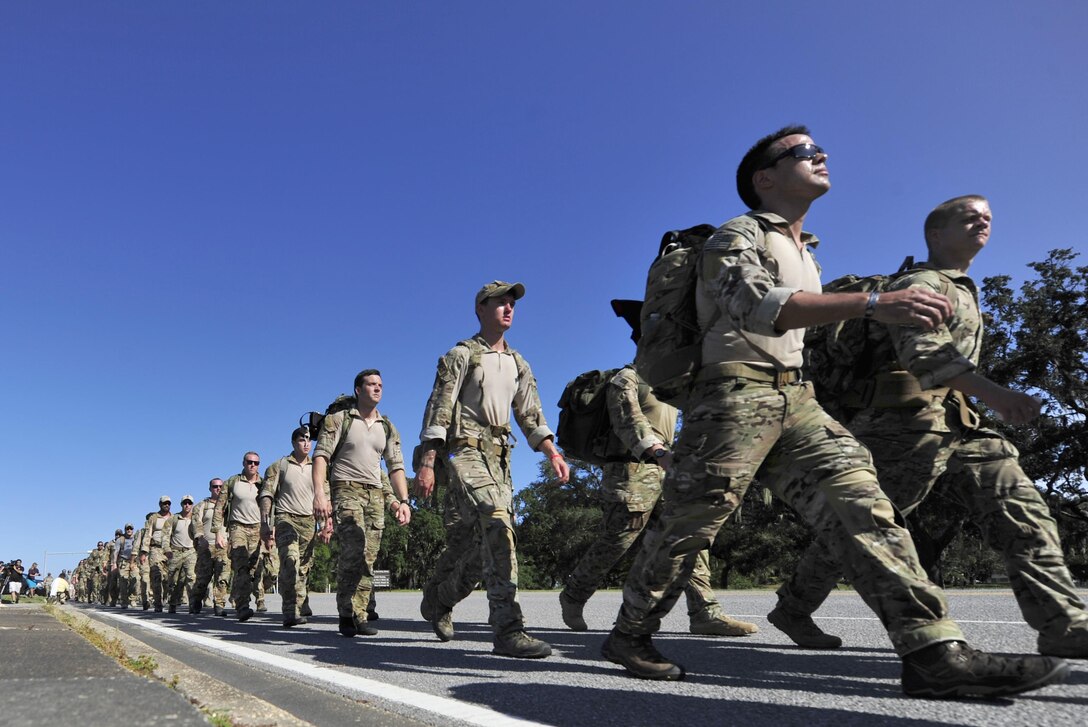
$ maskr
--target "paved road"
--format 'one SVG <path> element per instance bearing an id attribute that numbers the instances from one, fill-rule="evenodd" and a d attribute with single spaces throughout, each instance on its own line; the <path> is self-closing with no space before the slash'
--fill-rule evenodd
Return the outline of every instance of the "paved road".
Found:
<path id="1" fill-rule="evenodd" d="M 744 639 L 717 639 L 688 635 L 686 618 L 680 611 L 669 616 L 656 642 L 663 653 L 685 665 L 689 674 L 684 682 L 654 683 L 627 678 L 621 669 L 599 659 L 599 648 L 620 601 L 618 592 L 597 593 L 585 610 L 592 631 L 574 634 L 562 626 L 555 592 L 526 592 L 519 595 L 532 633 L 551 642 L 556 654 L 542 661 L 521 661 L 491 655 L 490 631 L 486 624 L 486 599 L 479 591 L 454 611 L 458 635 L 451 643 L 440 644 L 418 614 L 419 593 L 380 593 L 380 635 L 346 640 L 337 634 L 333 596 L 313 596 L 316 617 L 306 629 L 284 630 L 274 611 L 243 624 L 223 618 L 108 610 L 101 617 L 131 633 L 155 640 L 163 649 L 204 650 L 354 699 L 372 704 L 426 724 L 518 724 L 521 720 L 550 725 L 590 725 L 601 727 L 686 723 L 707 725 L 773 722 L 777 725 L 951 724 L 956 725 L 1083 725 L 1088 723 L 1088 661 L 1074 661 L 1070 681 L 1015 700 L 942 702 L 904 698 L 898 689 L 899 663 L 877 621 L 853 592 L 837 592 L 816 616 L 824 629 L 844 637 L 844 648 L 831 653 L 798 649 L 763 619 L 773 605 L 775 595 L 765 592 L 719 592 L 724 605 L 734 614 L 760 624 L 762 632 Z M 1035 634 L 1022 622 L 1010 591 L 950 591 L 953 612 L 976 647 L 1003 653 L 1032 653 Z M 262 697 L 315 724 L 338 724 L 315 707 L 311 716 L 297 696 L 289 707 L 277 702 L 275 693 Z M 269 607 L 275 610 L 279 603 L 270 596 Z"/>

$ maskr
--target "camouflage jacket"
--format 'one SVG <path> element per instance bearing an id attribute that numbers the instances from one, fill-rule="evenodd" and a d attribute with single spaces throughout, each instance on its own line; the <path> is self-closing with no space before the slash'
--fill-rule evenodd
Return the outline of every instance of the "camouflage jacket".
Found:
<path id="1" fill-rule="evenodd" d="M 483 387 L 480 357 L 492 349 L 483 338 L 477 336 L 460 342 L 439 359 L 434 385 L 425 409 L 421 438 L 424 443 L 435 440 L 446 441 L 453 438 L 472 437 L 490 440 L 494 433 L 489 422 L 480 421 L 470 415 L 462 405 L 466 377 L 470 376 Z M 512 407 L 515 420 L 532 449 L 537 450 L 543 441 L 554 436 L 545 420 L 535 378 L 523 357 L 507 344 L 507 349 L 499 355 L 511 355 L 516 366 L 517 385 L 515 393 L 507 408 Z"/>
<path id="2" fill-rule="evenodd" d="M 930 332 L 913 326 L 892 325 L 888 327 L 899 365 L 918 379 L 921 388 L 930 389 L 941 386 L 948 379 L 976 369 L 982 345 L 983 325 L 979 307 L 977 286 L 969 276 L 959 270 L 942 270 L 938 273 L 936 268 L 924 262 L 919 268 L 898 278 L 889 286 L 889 290 L 899 290 L 914 287 L 922 288 L 946 295 L 950 298 L 953 306 L 953 315 L 949 320 Z"/>
<path id="3" fill-rule="evenodd" d="M 654 396 L 650 387 L 643 382 L 632 367 L 623 367 L 609 380 L 606 399 L 613 432 L 636 459 L 641 459 L 647 449 L 657 444 L 669 447 L 674 437 L 678 414 L 676 408 L 661 402 Z M 625 502 L 633 511 L 646 511 L 653 508 L 661 494 L 664 471 L 658 465 L 644 462 L 613 462 L 604 465 L 602 486 L 599 495 L 600 500 L 608 502 Z"/>

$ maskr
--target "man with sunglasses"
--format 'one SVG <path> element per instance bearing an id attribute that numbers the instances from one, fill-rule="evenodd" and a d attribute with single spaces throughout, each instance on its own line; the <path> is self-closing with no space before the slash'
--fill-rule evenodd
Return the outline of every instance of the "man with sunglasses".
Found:
<path id="1" fill-rule="evenodd" d="M 214 511 L 212 528 L 214 532 L 217 546 L 221 548 L 228 547 L 232 574 L 231 598 L 237 610 L 238 621 L 245 622 L 255 613 L 249 606 L 253 590 L 253 582 L 260 546 L 260 513 L 258 501 L 260 478 L 260 456 L 251 450 L 243 456 L 243 472 L 229 478 L 224 484 Z"/>
<path id="2" fill-rule="evenodd" d="M 1016 448 L 997 431 L 980 426 L 980 415 L 964 394 L 980 399 L 1007 423 L 1024 424 L 1039 416 L 1041 402 L 1032 396 L 1000 386 L 977 373 L 983 330 L 977 287 L 966 271 L 990 238 L 992 214 L 986 197 L 970 195 L 947 200 L 930 212 L 923 225 L 929 261 L 893 281 L 891 289 L 921 288 L 945 292 L 954 301 L 953 317 L 933 330 L 907 326 L 888 326 L 889 340 L 873 352 L 875 376 L 865 382 L 869 394 L 866 406 L 844 421 L 859 440 L 871 447 L 883 487 L 903 514 L 909 514 L 932 492 L 943 473 L 948 474 L 936 489 L 941 498 L 964 510 L 1004 558 L 1010 584 L 1026 622 L 1038 632 L 1039 653 L 1072 658 L 1088 658 L 1088 613 L 1066 565 L 1055 521 L 1031 479 L 1021 469 Z M 841 568 L 818 541 L 807 549 L 792 578 L 780 588 L 778 611 L 810 615 L 819 607 L 841 577 Z M 842 641 L 824 634 L 822 643 L 802 644 L 811 648 L 838 647 Z"/>
<path id="3" fill-rule="evenodd" d="M 194 507 L 193 518 L 197 558 L 195 579 L 191 596 L 190 607 L 191 613 L 200 613 L 209 590 L 209 583 L 212 587 L 212 597 L 215 615 L 224 616 L 228 589 L 229 563 L 228 550 L 217 545 L 212 527 L 215 505 L 223 485 L 223 479 L 213 478 L 209 483 L 210 496 L 204 499 Z"/>
<path id="4" fill-rule="evenodd" d="M 171 500 L 169 496 L 164 495 L 159 498 L 159 511 L 150 514 L 145 524 L 145 532 L 140 547 L 141 559 L 141 565 L 146 565 L 149 571 L 151 599 L 155 612 L 161 613 L 163 609 L 163 590 L 168 576 L 163 537 L 163 531 L 166 521 L 170 518 Z"/>
<path id="5" fill-rule="evenodd" d="M 792 125 L 763 138 L 746 153 L 737 170 L 737 190 L 752 212 L 726 222 L 702 247 L 695 297 L 702 334 L 702 367 L 690 393 L 672 465 L 665 478 L 662 518 L 648 533 L 628 578 L 616 626 L 602 647 L 602 656 L 644 679 L 682 680 L 685 669 L 662 656 L 650 641 L 690 576 L 696 557 L 739 505 L 754 476 L 797 511 L 836 557 L 859 594 L 880 617 L 903 664 L 902 689 L 910 696 L 947 697 L 1015 695 L 1065 678 L 1070 667 L 1062 660 L 1049 657 L 1002 658 L 968 648 L 958 625 L 948 617 L 945 594 L 925 577 L 909 534 L 879 486 L 868 450 L 817 404 L 811 385 L 800 377 L 805 327 L 860 317 L 932 330 L 953 313 L 949 299 L 935 291 L 912 288 L 879 294 L 856 293 L 822 294 L 818 267 L 811 253 L 818 240 L 801 229 L 810 205 L 830 188 L 826 153 L 812 142 L 807 127 Z M 802 629 L 810 622 L 791 614 L 786 628 Z M 771 621 L 781 629 L 786 618 Z"/>

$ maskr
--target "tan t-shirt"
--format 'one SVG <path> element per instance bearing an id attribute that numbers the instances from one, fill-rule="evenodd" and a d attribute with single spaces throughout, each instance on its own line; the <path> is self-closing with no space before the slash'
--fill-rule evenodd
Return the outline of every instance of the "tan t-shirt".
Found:
<path id="1" fill-rule="evenodd" d="M 387 440 L 385 428 L 379 415 L 371 421 L 355 417 L 343 439 L 343 443 L 331 467 L 329 477 L 329 481 L 359 481 L 369 487 L 381 488 L 381 460 L 387 446 Z M 349 425 L 346 419 L 344 425 Z"/>
<path id="2" fill-rule="evenodd" d="M 176 514 L 172 519 L 171 526 L 171 532 L 169 542 L 170 549 L 189 549 L 193 547 L 193 541 L 190 531 L 190 527 L 192 520 L 191 516 L 183 519 L 180 514 Z"/>
<path id="3" fill-rule="evenodd" d="M 261 492 L 272 497 L 276 512 L 301 516 L 312 516 L 314 493 L 312 477 L 312 460 L 308 457 L 301 463 L 297 462 L 293 456 L 286 456 L 277 463 L 276 472 L 273 478 L 267 477 Z"/>
<path id="4" fill-rule="evenodd" d="M 792 329 L 776 336 L 763 335 L 742 330 L 735 326 L 731 317 L 722 312 L 703 339 L 703 363 L 742 363 L 764 368 L 795 369 L 803 365 L 803 344 L 805 328 Z M 765 232 L 765 248 L 778 267 L 775 284 L 766 297 L 764 305 L 759 306 L 776 316 L 781 306 L 795 291 L 821 293 L 819 270 L 807 246 L 800 251 L 790 238 L 774 230 Z M 705 330 L 722 302 L 714 299 L 710 291 L 715 287 L 702 275 L 697 285 L 697 310 L 700 327 Z"/>
<path id="5" fill-rule="evenodd" d="M 260 523 L 260 513 L 257 501 L 258 483 L 252 483 L 240 478 L 233 484 L 232 498 L 230 504 L 230 522 L 247 525 L 255 525 Z"/>

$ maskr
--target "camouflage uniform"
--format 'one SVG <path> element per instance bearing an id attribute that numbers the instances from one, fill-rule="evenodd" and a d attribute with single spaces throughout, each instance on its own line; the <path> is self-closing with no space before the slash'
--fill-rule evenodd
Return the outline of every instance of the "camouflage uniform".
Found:
<path id="1" fill-rule="evenodd" d="M 261 540 L 257 565 L 255 571 L 253 585 L 254 590 L 253 595 L 256 602 L 256 610 L 261 611 L 266 611 L 265 597 L 266 591 L 274 588 L 276 584 L 280 570 L 280 561 L 277 547 L 268 548 Z"/>
<path id="2" fill-rule="evenodd" d="M 508 417 L 512 405 L 516 422 L 534 451 L 553 434 L 545 422 L 535 380 L 526 361 L 509 346 L 504 352 L 494 352 L 480 336 L 458 343 L 439 360 L 435 383 L 425 410 L 421 442 L 440 440 L 447 443 L 450 459 L 447 467 L 450 479 L 446 497 L 446 544 L 424 593 L 434 593 L 438 607 L 449 610 L 472 591 L 482 575 L 489 601 L 491 626 L 498 635 L 523 631 L 523 617 L 517 598 L 517 569 L 509 456 L 513 446 Z M 498 424 L 476 419 L 467 412 L 464 384 L 471 380 L 480 392 L 484 383 L 481 356 L 502 355 L 501 366 L 515 366 L 516 392 L 505 410 L 505 419 Z"/>
<path id="3" fill-rule="evenodd" d="M 238 508 L 231 502 L 236 498 L 235 489 L 254 487 L 253 500 L 256 511 L 256 491 L 259 487 L 260 481 L 252 483 L 245 479 L 244 474 L 237 474 L 225 481 L 215 507 L 212 528 L 217 533 L 227 532 L 232 581 L 231 598 L 239 614 L 248 607 L 254 590 L 254 579 L 260 546 L 259 510 L 253 517 L 255 522 L 242 521 Z"/>
<path id="4" fill-rule="evenodd" d="M 893 290 L 917 286 L 947 295 L 954 305 L 953 317 L 932 332 L 906 326 L 889 326 L 891 343 L 880 360 L 888 361 L 875 379 L 873 405 L 853 416 L 848 425 L 852 433 L 871 449 L 883 489 L 904 515 L 910 513 L 928 496 L 938 478 L 947 471 L 953 477 L 941 493 L 964 507 L 992 546 L 1002 553 L 1013 590 L 1027 623 L 1046 637 L 1059 638 L 1071 628 L 1088 629 L 1088 616 L 1065 564 L 1055 521 L 1032 482 L 1019 467 L 1017 449 L 996 431 L 978 427 L 978 415 L 963 397 L 942 384 L 949 379 L 977 368 L 984 330 L 975 282 L 963 272 L 924 267 L 899 278 L 889 287 Z M 793 576 L 778 592 L 784 606 L 796 612 L 811 613 L 817 609 L 843 573 L 829 552 L 817 541 L 806 551 Z"/>
<path id="5" fill-rule="evenodd" d="M 197 535 L 195 577 L 191 595 L 193 604 L 203 604 L 208 595 L 209 583 L 212 587 L 212 605 L 219 608 L 225 607 L 229 586 L 229 557 L 227 548 L 221 548 L 216 544 L 215 533 L 212 527 L 216 501 L 216 497 L 209 497 L 196 504 L 193 513 L 193 526 Z"/>
<path id="6" fill-rule="evenodd" d="M 145 552 L 143 548 L 144 543 L 149 537 L 148 531 L 146 527 L 142 527 L 136 532 L 134 547 L 135 553 L 134 558 L 137 569 L 137 592 L 140 603 L 145 610 L 149 607 L 151 590 L 150 581 L 150 563 L 140 558 L 140 554 Z"/>
<path id="7" fill-rule="evenodd" d="M 123 545 L 124 535 L 117 535 L 110 543 L 108 549 L 108 562 L 106 568 L 108 574 L 106 580 L 106 588 L 104 594 L 103 604 L 107 603 L 111 606 L 116 606 L 120 595 L 120 575 L 118 565 L 118 554 Z"/>
<path id="8" fill-rule="evenodd" d="M 274 519 L 274 533 L 278 563 L 278 589 L 282 603 L 282 612 L 285 620 L 294 619 L 301 614 L 308 592 L 308 577 L 315 545 L 316 525 L 313 508 L 312 461 L 308 455 L 300 464 L 289 456 L 276 461 L 266 469 L 259 496 L 269 498 Z M 309 482 L 309 506 L 291 507 L 304 512 L 286 511 L 281 497 L 277 497 L 290 467 L 299 467 L 297 482 Z"/>
<path id="9" fill-rule="evenodd" d="M 602 532 L 582 557 L 567 581 L 564 593 L 576 603 L 585 603 L 597 589 L 600 582 L 624 555 L 649 523 L 661 497 L 664 471 L 660 466 L 642 461 L 607 462 L 602 468 L 603 477 L 598 496 L 603 508 Z M 677 421 L 677 409 L 656 399 L 650 387 L 628 366 L 619 370 L 609 382 L 606 397 L 612 429 L 632 458 L 641 460 L 646 450 L 655 445 L 668 446 L 672 441 Z M 711 589 L 708 550 L 702 550 L 698 555 L 690 582 L 684 587 L 689 615 L 705 612 L 716 616 L 722 611 Z"/>
<path id="10" fill-rule="evenodd" d="M 170 515 L 163 515 L 157 512 L 150 515 L 145 524 L 145 534 L 141 548 L 141 554 L 147 555 L 147 564 L 149 572 L 151 601 L 156 611 L 161 611 L 163 606 L 164 587 L 167 583 L 168 575 L 164 544 L 161 539 L 164 526 Z"/>
<path id="11" fill-rule="evenodd" d="M 397 501 L 390 487 L 385 486 L 380 475 L 377 482 L 367 482 L 335 479 L 334 470 L 343 453 L 333 454 L 342 438 L 348 438 L 350 428 L 366 426 L 358 409 L 353 407 L 326 415 L 314 453 L 314 458 L 323 457 L 328 461 L 329 481 L 333 516 L 340 549 L 337 574 L 337 610 L 340 618 L 352 618 L 358 623 L 365 623 L 369 618 L 374 566 L 380 547 L 384 529 L 386 508 Z M 404 470 L 401 439 L 395 425 L 379 413 L 378 421 L 385 431 L 385 444 L 381 456 L 389 474 Z"/>
<path id="12" fill-rule="evenodd" d="M 799 254 L 791 239 L 769 231 L 761 246 L 743 228 L 754 223 L 749 215 L 726 222 L 704 246 L 697 288 L 700 323 L 705 331 L 703 366 L 689 396 L 672 468 L 666 476 L 662 518 L 647 531 L 641 551 L 629 575 L 616 628 L 627 635 L 654 634 L 692 570 L 697 554 L 711 543 L 720 527 L 738 506 L 757 471 L 761 481 L 800 514 L 839 559 L 858 593 L 881 619 L 898 654 L 905 655 L 935 643 L 963 639 L 959 626 L 948 618 L 945 594 L 925 577 L 909 534 L 888 498 L 879 487 L 868 450 L 817 404 L 811 385 L 798 380 L 803 332 L 781 334 L 773 326 L 784 303 L 800 289 L 819 293 L 818 269 L 809 249 L 818 243 L 813 235 L 801 233 L 807 249 Z M 759 212 L 768 224 L 786 228 L 786 221 L 773 213 Z M 768 349 L 788 352 L 779 359 L 765 354 Z M 781 271 L 794 269 L 788 280 Z"/>
<path id="13" fill-rule="evenodd" d="M 182 603 L 184 596 L 186 602 L 190 603 L 192 585 L 195 580 L 195 569 L 196 557 L 192 535 L 192 517 L 183 518 L 181 513 L 174 513 L 163 527 L 163 539 L 165 551 L 168 555 L 167 582 L 168 604 L 172 610 Z"/>
<path id="14" fill-rule="evenodd" d="M 135 605 L 138 591 L 138 569 L 139 552 L 135 534 L 130 538 L 121 537 L 121 543 L 116 552 L 115 564 L 117 568 L 119 587 L 119 602 L 122 607 L 130 608 Z"/>

